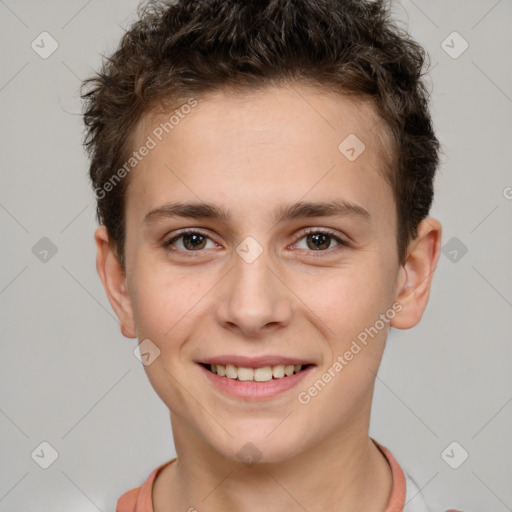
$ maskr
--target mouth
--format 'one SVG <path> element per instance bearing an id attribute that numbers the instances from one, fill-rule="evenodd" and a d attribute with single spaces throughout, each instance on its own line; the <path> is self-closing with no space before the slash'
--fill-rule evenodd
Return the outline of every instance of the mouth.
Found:
<path id="1" fill-rule="evenodd" d="M 269 365 L 255 368 L 240 366 L 236 366 L 233 364 L 218 364 L 200 363 L 203 367 L 211 373 L 224 378 L 236 381 L 251 382 L 268 382 L 278 380 L 286 379 L 294 375 L 305 371 L 315 365 L 311 364 L 279 364 L 271 366 Z"/>
<path id="2" fill-rule="evenodd" d="M 245 355 L 226 354 L 196 361 L 207 382 L 218 392 L 226 396 L 244 401 L 255 401 L 277 399 L 280 395 L 284 401 L 292 398 L 291 392 L 314 371 L 316 364 L 310 360 L 282 355 L 273 355 L 269 354 L 249 357 Z"/>

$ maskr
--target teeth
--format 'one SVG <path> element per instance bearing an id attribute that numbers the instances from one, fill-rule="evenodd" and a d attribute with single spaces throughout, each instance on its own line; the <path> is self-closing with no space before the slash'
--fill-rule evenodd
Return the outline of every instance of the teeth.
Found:
<path id="1" fill-rule="evenodd" d="M 226 377 L 232 379 L 236 379 L 237 377 L 237 368 L 233 365 L 228 364 L 227 366 L 226 364 Z"/>
<path id="2" fill-rule="evenodd" d="M 259 382 L 263 382 L 272 380 L 273 375 L 272 368 L 269 366 L 266 367 L 258 368 L 254 370 L 254 380 Z"/>
<path id="3" fill-rule="evenodd" d="M 238 376 L 238 380 L 243 381 L 250 381 L 254 380 L 254 370 L 250 368 L 246 368 L 240 367 L 239 366 L 237 374 Z"/>
<path id="4" fill-rule="evenodd" d="M 274 378 L 280 378 L 284 377 L 285 373 L 285 366 L 283 365 L 277 365 L 272 368 L 272 373 Z"/>
<path id="5" fill-rule="evenodd" d="M 294 365 L 286 365 L 284 369 L 285 375 L 288 376 L 292 375 L 294 372 Z"/>
<path id="6" fill-rule="evenodd" d="M 235 380 L 244 381 L 266 382 L 273 379 L 277 379 L 292 375 L 301 371 L 303 365 L 283 365 L 267 366 L 254 369 L 243 367 L 239 367 L 229 364 L 225 365 L 219 364 L 210 366 L 212 372 L 220 376 Z"/>

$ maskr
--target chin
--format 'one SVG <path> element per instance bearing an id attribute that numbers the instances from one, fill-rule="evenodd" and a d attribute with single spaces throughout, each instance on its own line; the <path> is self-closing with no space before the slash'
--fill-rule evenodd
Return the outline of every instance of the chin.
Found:
<path id="1" fill-rule="evenodd" d="M 223 440 L 210 440 L 210 444 L 225 458 L 234 462 L 242 462 L 250 466 L 259 463 L 280 463 L 291 459 L 300 453 L 303 448 L 306 432 L 290 431 L 290 424 L 286 420 L 279 426 L 279 421 L 265 422 L 259 422 L 251 425 L 246 421 L 236 429 L 228 429 L 233 436 L 223 435 Z"/>

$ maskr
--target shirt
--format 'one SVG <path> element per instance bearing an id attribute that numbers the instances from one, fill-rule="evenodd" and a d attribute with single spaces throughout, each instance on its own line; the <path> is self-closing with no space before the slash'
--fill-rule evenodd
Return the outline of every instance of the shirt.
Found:
<path id="1" fill-rule="evenodd" d="M 400 466 L 388 449 L 372 439 L 372 440 L 384 455 L 390 465 L 392 473 L 392 489 L 389 501 L 384 512 L 430 512 L 423 500 L 416 486 L 410 477 L 405 475 Z M 116 512 L 153 512 L 152 495 L 153 485 L 157 475 L 162 469 L 176 460 L 176 457 L 153 470 L 142 486 L 132 489 L 121 496 L 118 501 Z M 408 501 L 411 500 L 411 503 L 406 503 L 406 496 Z"/>

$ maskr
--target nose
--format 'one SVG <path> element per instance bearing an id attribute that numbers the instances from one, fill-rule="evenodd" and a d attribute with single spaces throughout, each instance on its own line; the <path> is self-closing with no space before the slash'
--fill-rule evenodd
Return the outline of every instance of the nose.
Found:
<path id="1" fill-rule="evenodd" d="M 286 327 L 290 322 L 293 311 L 293 294 L 273 267 L 271 259 L 268 255 L 268 251 L 264 250 L 254 261 L 248 262 L 241 257 L 237 255 L 232 268 L 222 283 L 221 294 L 216 310 L 218 323 L 222 326 L 248 338 L 257 338 Z"/>

